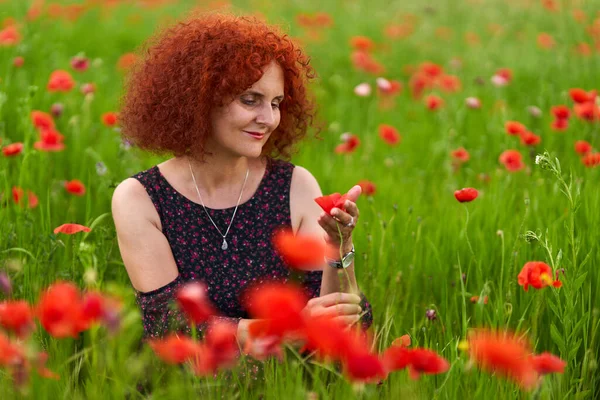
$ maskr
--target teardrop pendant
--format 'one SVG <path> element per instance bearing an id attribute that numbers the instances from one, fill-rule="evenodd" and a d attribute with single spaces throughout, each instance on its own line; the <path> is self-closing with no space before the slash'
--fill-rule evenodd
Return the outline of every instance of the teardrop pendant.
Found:
<path id="1" fill-rule="evenodd" d="M 228 247 L 228 245 L 225 238 L 224 239 L 222 245 L 222 250 L 226 250 Z"/>

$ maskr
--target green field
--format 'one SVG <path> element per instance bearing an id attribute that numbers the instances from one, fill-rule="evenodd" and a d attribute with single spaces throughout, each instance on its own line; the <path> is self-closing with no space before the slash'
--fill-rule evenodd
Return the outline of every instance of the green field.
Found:
<path id="1" fill-rule="evenodd" d="M 48 352 L 48 368 L 61 376 L 59 380 L 42 378 L 34 371 L 27 384 L 15 385 L 9 369 L 0 367 L 0 398 L 98 398 L 241 398 L 300 399 L 377 398 L 412 399 L 503 398 L 592 399 L 600 397 L 600 253 L 598 246 L 600 219 L 600 161 L 592 165 L 600 146 L 600 109 L 596 97 L 591 120 L 579 117 L 569 89 L 600 90 L 600 3 L 596 0 L 498 0 L 364 1 L 233 1 L 229 7 L 209 1 L 67 1 L 42 5 L 39 17 L 31 11 L 31 0 L 0 0 L 0 148 L 23 142 L 22 153 L 12 156 L 0 155 L 0 269 L 12 280 L 12 298 L 36 303 L 42 290 L 57 280 L 71 280 L 81 288 L 97 289 L 122 299 L 121 326 L 116 335 L 96 326 L 76 338 L 54 339 L 39 326 L 27 341 L 28 349 Z M 358 199 L 361 216 L 354 235 L 357 280 L 373 306 L 375 343 L 382 351 L 396 338 L 408 333 L 413 345 L 434 350 L 451 362 L 449 372 L 411 380 L 405 371 L 393 372 L 382 384 L 353 385 L 331 366 L 304 359 L 290 348 L 283 363 L 268 360 L 255 380 L 249 372 L 253 364 L 242 358 L 238 366 L 214 377 L 197 377 L 186 368 L 166 367 L 147 346 L 138 346 L 143 331 L 134 293 L 120 256 L 110 207 L 112 192 L 119 182 L 164 160 L 123 144 L 117 126 L 103 125 L 102 114 L 118 111 L 125 73 L 117 64 L 124 54 L 137 51 L 146 38 L 184 16 L 195 7 L 259 15 L 281 26 L 303 44 L 319 77 L 310 85 L 318 105 L 319 138 L 305 140 L 291 162 L 311 170 L 325 193 L 344 192 L 363 179 L 376 184 L 375 194 Z M 568 362 L 563 374 L 546 375 L 535 390 L 525 391 L 512 382 L 473 367 L 459 345 L 471 327 L 507 329 L 527 335 L 535 353 L 550 352 Z M 54 119 L 63 138 L 64 150 L 52 152 L 36 149 L 39 134 L 30 117 L 32 109 L 49 112 L 54 103 L 62 103 L 63 113 Z M 414 96 L 410 88 L 422 63 L 433 62 L 461 81 L 459 90 L 447 91 L 442 87 L 425 88 L 422 98 Z M 563 287 L 523 290 L 516 277 L 528 261 L 543 261 L 557 271 Z M 369 55 L 385 69 L 371 74 L 352 63 L 352 37 L 365 36 L 374 43 Z M 519 121 L 542 140 L 537 146 L 527 146 L 504 130 L 506 121 Z M 48 79 L 54 70 L 68 70 L 76 84 L 69 92 L 48 91 Z M 566 130 L 553 130 L 552 106 L 567 105 L 572 112 Z M 510 172 L 498 159 L 509 148 L 522 153 L 524 168 Z M 357 135 L 361 143 L 352 153 L 338 154 L 334 151 L 344 133 Z M 403 139 L 392 147 L 378 136 L 381 123 L 395 127 Z M 386 96 L 377 89 L 377 77 L 401 82 L 401 92 Z M 92 228 L 90 233 L 54 234 L 54 229 L 64 223 L 79 223 Z M 453 192 L 464 187 L 476 188 L 480 195 L 470 203 L 458 203 Z M 37 195 L 37 206 L 14 202 L 13 187 Z M 66 191 L 63 183 L 74 179 L 84 182 L 86 192 L 79 197 Z M 580 139 L 589 142 L 593 148 L 586 164 L 573 145 Z M 78 54 L 90 59 L 87 71 L 74 71 L 70 60 Z M 442 97 L 444 105 L 432 112 L 423 101 L 430 93 Z M 458 166 L 450 154 L 461 146 L 470 153 L 469 160 Z M 513 74 L 505 86 L 492 77 L 503 67 Z M 355 95 L 354 88 L 367 82 L 373 90 L 367 98 Z M 135 389 L 143 380 L 150 382 L 152 394 Z M 470 108 L 464 99 L 479 98 L 481 108 Z M 93 83 L 94 94 L 82 94 L 81 85 Z M 488 297 L 489 301 L 472 303 L 472 296 Z M 436 319 L 427 318 L 426 311 L 435 310 Z M 19 37 L 11 42 L 11 25 Z M 22 66 L 15 65 L 15 57 L 22 57 Z"/>

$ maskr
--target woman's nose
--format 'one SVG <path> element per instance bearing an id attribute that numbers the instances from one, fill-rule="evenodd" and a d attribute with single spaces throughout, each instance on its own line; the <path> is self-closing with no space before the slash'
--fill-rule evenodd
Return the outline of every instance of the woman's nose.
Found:
<path id="1" fill-rule="evenodd" d="M 261 108 L 256 118 L 256 122 L 267 126 L 272 127 L 276 122 L 276 112 L 270 104 L 267 104 Z"/>

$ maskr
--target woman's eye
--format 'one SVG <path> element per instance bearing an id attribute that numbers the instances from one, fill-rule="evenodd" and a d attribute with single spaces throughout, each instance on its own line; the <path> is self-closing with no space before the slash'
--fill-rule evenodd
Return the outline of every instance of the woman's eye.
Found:
<path id="1" fill-rule="evenodd" d="M 255 100 L 253 99 L 248 99 L 242 98 L 241 101 L 243 104 L 249 105 L 253 105 L 255 104 Z"/>
<path id="2" fill-rule="evenodd" d="M 278 104 L 272 104 L 272 107 L 278 109 L 280 108 L 280 105 Z"/>

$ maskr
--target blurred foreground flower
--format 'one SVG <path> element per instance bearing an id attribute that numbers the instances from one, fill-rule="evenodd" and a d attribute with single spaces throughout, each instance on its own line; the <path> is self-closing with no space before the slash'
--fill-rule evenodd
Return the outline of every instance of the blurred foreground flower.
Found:
<path id="1" fill-rule="evenodd" d="M 328 253 L 326 243 L 321 239 L 310 236 L 304 236 L 296 235 L 292 232 L 288 230 L 281 230 L 274 234 L 272 240 L 276 251 L 280 254 L 287 265 L 295 269 L 304 270 L 313 270 L 318 269 L 323 265 L 325 257 Z"/>

